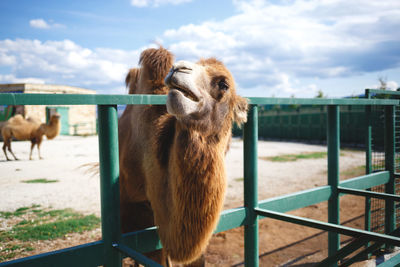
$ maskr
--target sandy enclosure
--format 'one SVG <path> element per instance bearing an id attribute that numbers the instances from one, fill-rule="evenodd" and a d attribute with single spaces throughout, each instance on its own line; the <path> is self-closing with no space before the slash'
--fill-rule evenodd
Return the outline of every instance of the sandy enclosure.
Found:
<path id="1" fill-rule="evenodd" d="M 28 141 L 12 142 L 12 148 L 20 161 L 6 161 L 2 151 L 0 158 L 0 194 L 2 199 L 0 203 L 0 211 L 11 211 L 21 207 L 37 204 L 48 207 L 58 208 L 72 208 L 78 211 L 100 215 L 100 208 L 99 177 L 85 173 L 86 167 L 81 166 L 99 161 L 97 136 L 85 137 L 60 136 L 53 140 L 45 140 L 42 145 L 42 152 L 43 160 L 39 160 L 36 149 L 33 154 L 34 160 L 28 160 L 30 145 Z M 299 160 L 292 162 L 272 162 L 260 158 L 285 154 L 297 154 L 305 152 L 326 151 L 326 146 L 286 142 L 259 141 L 258 145 L 259 200 L 326 184 L 326 174 L 327 162 L 326 158 L 310 160 Z M 227 155 L 226 160 L 228 180 L 225 208 L 230 208 L 243 205 L 243 142 L 239 139 L 233 139 L 230 150 Z M 346 151 L 341 152 L 340 163 L 340 169 L 344 170 L 364 164 L 365 158 L 363 151 Z M 38 179 L 59 180 L 55 183 L 39 183 L 35 184 L 22 182 L 30 179 Z"/>

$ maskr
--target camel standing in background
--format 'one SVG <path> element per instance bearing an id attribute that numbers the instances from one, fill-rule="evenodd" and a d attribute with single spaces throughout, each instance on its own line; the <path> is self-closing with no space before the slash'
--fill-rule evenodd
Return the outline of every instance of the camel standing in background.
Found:
<path id="1" fill-rule="evenodd" d="M 166 106 L 149 106 L 128 105 L 119 121 L 120 183 L 121 209 L 121 223 L 123 232 L 134 231 L 157 225 L 163 249 L 148 255 L 165 266 L 171 266 L 171 261 L 187 264 L 194 262 L 202 255 L 216 227 L 223 204 L 226 185 L 226 175 L 224 159 L 231 139 L 232 122 L 243 124 L 247 118 L 247 101 L 236 94 L 234 80 L 230 73 L 222 63 L 214 58 L 203 59 L 196 63 L 181 61 L 173 64 L 173 55 L 162 47 L 158 49 L 149 49 L 142 52 L 139 63 L 140 67 L 131 70 L 125 80 L 131 94 L 168 94 Z M 204 266 L 204 257 L 195 263 Z"/>
<path id="2" fill-rule="evenodd" d="M 49 139 L 55 138 L 60 132 L 61 127 L 60 120 L 60 115 L 57 113 L 52 115 L 48 124 L 40 123 L 40 121 L 30 118 L 24 119 L 22 115 L 18 114 L 11 118 L 3 125 L 1 129 L 1 133 L 3 138 L 3 151 L 7 159 L 10 160 L 7 154 L 6 149 L 11 153 L 15 160 L 19 160 L 12 151 L 11 146 L 12 136 L 18 140 L 31 140 L 31 146 L 29 159 L 32 160 L 32 152 L 35 145 L 37 145 L 39 158 L 42 159 L 40 152 L 40 148 L 44 134 Z"/>

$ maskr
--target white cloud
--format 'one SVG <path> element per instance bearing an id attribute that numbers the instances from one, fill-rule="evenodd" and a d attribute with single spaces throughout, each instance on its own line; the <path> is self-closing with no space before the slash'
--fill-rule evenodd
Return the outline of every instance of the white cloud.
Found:
<path id="1" fill-rule="evenodd" d="M 56 28 L 65 27 L 64 25 L 55 23 L 51 21 L 47 22 L 43 19 L 39 18 L 41 19 L 34 19 L 29 21 L 29 23 L 32 28 L 45 29 Z"/>
<path id="2" fill-rule="evenodd" d="M 351 76 L 357 74 L 400 67 L 400 35 L 396 34 L 400 26 L 400 2 L 396 0 L 386 0 L 378 2 L 357 0 L 353 1 L 337 0 L 308 0 L 284 1 L 273 4 L 269 1 L 255 0 L 251 1 L 233 0 L 238 13 L 224 20 L 185 25 L 178 28 L 165 31 L 162 37 L 163 43 L 173 51 L 178 58 L 193 59 L 201 57 L 216 56 L 224 61 L 232 71 L 239 85 L 247 89 L 259 87 L 278 88 L 287 96 L 295 90 L 289 81 L 301 77 L 333 78 Z M 289 79 L 277 79 L 282 74 L 288 75 Z M 303 88 L 310 91 L 310 85 Z"/>
<path id="3" fill-rule="evenodd" d="M 35 20 L 30 20 L 30 22 L 29 22 L 31 27 L 35 28 L 46 29 L 50 28 L 50 26 L 47 22 L 42 19 L 33 19 Z"/>
<path id="4" fill-rule="evenodd" d="M 44 84 L 46 81 L 44 79 L 32 78 L 26 77 L 28 78 L 17 78 L 13 75 L 12 74 L 2 75 L 0 73 L 0 82 L 3 83 L 29 83 Z"/>
<path id="5" fill-rule="evenodd" d="M 137 64 L 141 50 L 128 51 L 98 48 L 93 50 L 82 47 L 69 40 L 59 41 L 51 41 L 43 42 L 36 40 L 30 40 L 19 39 L 15 40 L 6 40 L 0 41 L 0 66 L 9 67 L 13 70 L 9 75 L 1 75 L 0 81 L 10 83 L 18 81 L 30 81 L 73 85 L 87 87 L 95 89 L 100 87 L 111 88 L 123 86 L 125 76 L 129 68 Z"/>
<path id="6" fill-rule="evenodd" d="M 7 51 L 1 51 L 2 49 L 0 48 L 0 66 L 3 65 L 8 65 L 10 66 L 16 64 L 16 57 L 12 55 L 9 55 L 5 52 Z"/>
<path id="7" fill-rule="evenodd" d="M 173 5 L 178 5 L 184 3 L 190 2 L 193 0 L 131 0 L 131 5 L 137 7 L 158 7 L 164 5 L 172 4 Z"/>
<path id="8" fill-rule="evenodd" d="M 400 27 L 400 2 L 396 0 L 369 1 L 357 0 L 352 1 L 338 0 L 310 0 L 272 1 L 252 0 L 254 1 L 234 0 L 236 11 L 234 15 L 223 20 L 184 25 L 175 29 L 169 29 L 155 39 L 176 54 L 176 59 L 196 60 L 202 57 L 214 56 L 223 61 L 232 72 L 241 91 L 244 95 L 271 96 L 288 96 L 292 95 L 313 97 L 320 88 L 317 82 L 329 78 L 340 78 L 358 76 L 368 73 L 382 73 L 386 70 L 400 68 L 400 36 L 397 32 Z M 68 40 L 42 42 L 35 40 L 0 40 L 0 65 L 11 68 L 11 76 L 3 75 L 1 81 L 30 78 L 38 79 L 51 83 L 62 83 L 90 87 L 95 89 L 118 88 L 123 85 L 124 77 L 129 67 L 136 65 L 142 48 L 130 51 L 100 48 L 88 49 Z M 188 2 L 188 0 L 131 0 L 133 6 L 151 7 Z M 58 25 L 50 21 L 38 19 L 31 21 L 31 26 L 46 28 Z M 395 90 L 399 81 L 389 81 L 388 85 Z M 307 84 L 301 83 L 297 80 L 306 80 Z"/>

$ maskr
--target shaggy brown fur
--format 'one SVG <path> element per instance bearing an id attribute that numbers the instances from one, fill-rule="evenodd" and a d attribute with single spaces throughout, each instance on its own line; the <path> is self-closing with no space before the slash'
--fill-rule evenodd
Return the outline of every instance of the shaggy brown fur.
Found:
<path id="1" fill-rule="evenodd" d="M 19 114 L 18 114 L 8 120 L 2 127 L 1 132 L 3 139 L 3 151 L 7 159 L 10 160 L 7 154 L 6 149 L 11 153 L 15 160 L 18 160 L 11 148 L 11 144 L 12 136 L 18 140 L 31 140 L 31 147 L 29 159 L 32 160 L 32 152 L 35 145 L 37 145 L 39 158 L 42 159 L 40 152 L 40 148 L 44 134 L 49 139 L 53 139 L 59 134 L 61 125 L 59 120 L 60 116 L 59 114 L 52 115 L 50 119 L 49 124 L 41 123 L 37 120 L 31 118 L 25 119 Z"/>
<path id="2" fill-rule="evenodd" d="M 207 108 L 199 114 L 182 117 L 169 114 L 164 106 L 128 106 L 119 121 L 120 181 L 121 209 L 121 222 L 123 232 L 135 231 L 154 225 L 159 226 L 159 235 L 164 248 L 162 253 L 153 254 L 154 258 L 163 265 L 169 265 L 169 259 L 182 263 L 190 263 L 197 259 L 205 249 L 218 221 L 222 209 L 226 183 L 224 157 L 231 138 L 231 128 L 234 121 L 240 124 L 246 121 L 247 101 L 236 94 L 233 77 L 220 61 L 213 59 L 199 60 L 197 64 L 205 68 L 205 77 L 199 82 L 209 96 L 204 104 Z M 173 78 L 165 85 L 164 80 L 173 63 L 173 55 L 164 48 L 144 50 L 140 59 L 140 69 L 131 69 L 125 80 L 131 93 L 153 94 L 168 94 Z"/>

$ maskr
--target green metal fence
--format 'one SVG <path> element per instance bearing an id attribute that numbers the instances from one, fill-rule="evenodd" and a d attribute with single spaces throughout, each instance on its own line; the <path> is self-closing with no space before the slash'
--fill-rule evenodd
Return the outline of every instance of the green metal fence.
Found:
<path id="1" fill-rule="evenodd" d="M 266 217 L 329 231 L 329 256 L 319 266 L 334 266 L 346 256 L 372 241 L 370 246 L 362 253 L 367 253 L 384 245 L 400 246 L 399 230 L 394 228 L 394 201 L 400 201 L 400 197 L 394 194 L 394 180 L 395 152 L 393 148 L 394 140 L 394 109 L 399 104 L 397 100 L 375 99 L 305 99 L 283 98 L 250 98 L 248 121 L 244 126 L 244 206 L 223 211 L 215 233 L 245 225 L 245 266 L 258 266 L 258 220 Z M 119 216 L 119 174 L 117 116 L 117 105 L 122 104 L 145 105 L 165 105 L 166 96 L 134 95 L 60 95 L 26 94 L 0 94 L 0 105 L 98 105 L 101 192 L 102 240 L 61 250 L 1 263 L 0 266 L 120 266 L 122 257 L 129 256 L 147 266 L 159 266 L 140 254 L 162 248 L 155 227 L 132 233 L 121 234 Z M 258 105 L 314 105 L 327 106 L 327 126 L 328 170 L 327 185 L 261 201 L 258 201 L 257 190 L 257 173 Z M 380 105 L 385 107 L 386 120 L 385 139 L 390 141 L 385 144 L 385 170 L 339 182 L 340 107 L 351 105 L 363 105 L 369 107 Z M 380 198 L 386 201 L 386 215 L 385 234 L 346 227 L 339 224 L 340 211 L 339 206 L 339 198 L 345 194 L 360 195 L 369 198 Z M 286 214 L 286 212 L 318 203 L 328 201 L 328 222 L 319 221 Z M 352 236 L 356 239 L 344 247 L 340 247 L 339 234 Z M 384 184 L 386 188 L 385 193 L 372 192 L 365 189 Z M 387 266 L 400 263 L 400 257 L 393 257 Z M 363 255 L 359 254 L 341 265 L 345 266 Z"/>
<path id="2" fill-rule="evenodd" d="M 327 136 L 327 106 L 308 105 L 310 106 L 301 105 L 301 106 L 292 105 L 285 108 L 285 106 L 270 108 L 272 106 L 261 106 L 259 112 L 259 137 L 265 139 L 293 140 L 324 143 Z M 340 134 L 342 143 L 358 145 L 362 145 L 365 143 L 363 134 L 365 130 L 365 107 L 361 106 L 355 106 L 347 105 L 340 109 Z M 240 134 L 239 129 L 235 129 L 235 134 Z"/>
<path id="3" fill-rule="evenodd" d="M 384 106 L 373 106 L 369 112 L 371 119 L 371 141 L 369 145 L 370 156 L 369 157 L 370 172 L 378 172 L 385 169 L 385 135 L 383 130 L 385 127 L 386 120 L 385 118 L 386 114 Z M 380 199 L 372 199 L 370 205 L 370 227 L 372 231 L 383 233 L 385 232 L 385 201 Z M 396 195 L 400 195 L 400 181 L 398 173 L 400 173 L 400 106 L 395 106 L 395 119 L 393 122 L 394 132 L 395 168 L 395 183 L 394 190 Z M 400 92 L 396 91 L 378 90 L 372 90 L 366 89 L 366 98 L 375 99 L 400 99 Z M 397 203 L 396 207 L 395 226 L 400 227 L 400 207 Z M 375 192 L 385 192 L 385 185 L 381 185 L 372 188 L 371 190 Z"/>

